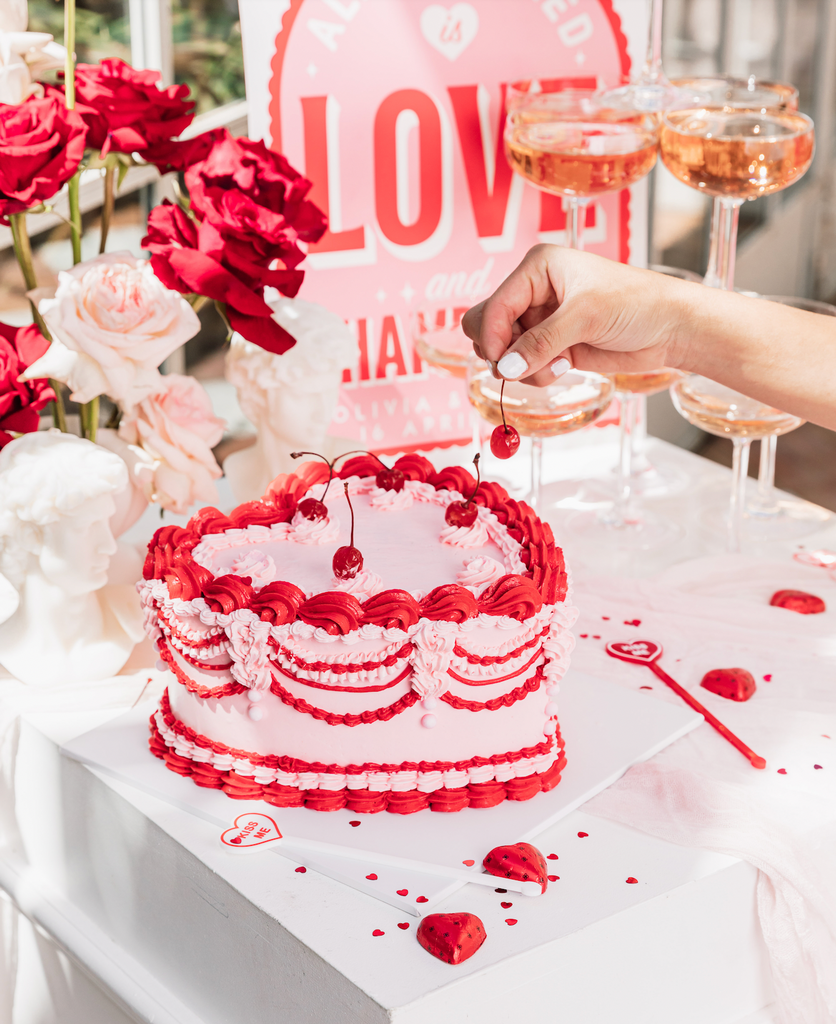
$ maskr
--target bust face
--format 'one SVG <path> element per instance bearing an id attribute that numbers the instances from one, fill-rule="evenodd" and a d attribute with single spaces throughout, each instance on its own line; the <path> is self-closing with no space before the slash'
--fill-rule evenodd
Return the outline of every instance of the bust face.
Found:
<path id="1" fill-rule="evenodd" d="M 40 569 L 47 581 L 63 590 L 70 596 L 94 592 L 106 583 L 110 559 L 117 547 L 109 521 L 115 510 L 115 503 L 111 494 L 104 494 L 87 500 L 56 522 L 43 527 L 43 546 L 39 555 Z"/>

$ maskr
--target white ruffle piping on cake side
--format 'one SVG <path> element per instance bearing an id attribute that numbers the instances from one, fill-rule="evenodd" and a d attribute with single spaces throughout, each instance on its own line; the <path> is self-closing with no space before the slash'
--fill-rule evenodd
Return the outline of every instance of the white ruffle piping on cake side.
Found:
<path id="1" fill-rule="evenodd" d="M 306 772 L 302 773 L 290 772 L 254 765 L 247 759 L 216 753 L 189 740 L 166 725 L 159 710 L 155 716 L 155 723 L 163 740 L 177 755 L 199 763 L 207 764 L 222 772 L 233 770 L 238 774 L 250 778 L 262 785 L 273 783 L 304 790 L 338 791 L 343 789 L 379 792 L 406 792 L 414 790 L 424 793 L 430 793 L 443 788 L 458 789 L 466 785 L 492 781 L 504 782 L 546 772 L 558 758 L 560 751 L 554 748 L 541 755 L 498 764 L 476 766 L 463 770 L 455 769 L 427 772 L 412 771 L 345 774 Z"/>

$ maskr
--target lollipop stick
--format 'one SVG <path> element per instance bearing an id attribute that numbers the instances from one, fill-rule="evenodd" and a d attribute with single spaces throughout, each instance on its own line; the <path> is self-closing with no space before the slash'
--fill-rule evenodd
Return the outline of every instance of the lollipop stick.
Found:
<path id="1" fill-rule="evenodd" d="M 746 757 L 755 768 L 762 769 L 766 767 L 766 760 L 755 753 L 686 690 L 681 686 L 660 667 L 657 661 L 647 663 L 654 673 L 670 688 L 676 693 L 694 710 L 703 715 L 707 722 Z"/>

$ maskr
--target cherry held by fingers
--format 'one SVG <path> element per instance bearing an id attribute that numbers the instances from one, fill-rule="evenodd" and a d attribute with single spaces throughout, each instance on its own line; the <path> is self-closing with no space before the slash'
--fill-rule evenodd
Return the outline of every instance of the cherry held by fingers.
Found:
<path id="1" fill-rule="evenodd" d="M 491 435 L 490 446 L 492 454 L 498 459 L 506 460 L 512 457 L 520 447 L 520 436 L 515 427 L 506 425 L 504 406 L 504 394 L 505 380 L 502 380 L 500 392 L 500 407 L 503 423 L 495 428 Z"/>
<path id="2" fill-rule="evenodd" d="M 477 481 L 471 494 L 465 501 L 454 501 L 449 504 L 445 512 L 445 521 L 449 526 L 458 527 L 469 527 L 476 521 L 478 510 L 473 500 L 480 483 L 480 474 L 479 465 L 480 455 L 476 454 L 473 461 L 477 471 Z"/>

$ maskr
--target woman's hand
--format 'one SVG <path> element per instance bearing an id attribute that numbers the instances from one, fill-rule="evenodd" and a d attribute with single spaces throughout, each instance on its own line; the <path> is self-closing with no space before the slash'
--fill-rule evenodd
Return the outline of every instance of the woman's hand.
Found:
<path id="1" fill-rule="evenodd" d="M 546 386 L 571 367 L 600 372 L 640 372 L 678 364 L 679 355 L 676 337 L 687 317 L 685 309 L 697 285 L 574 250 L 543 244 L 531 249 L 521 263 L 490 297 L 472 308 L 464 316 L 462 326 L 479 356 L 493 363 L 495 375 L 540 386 Z"/>

